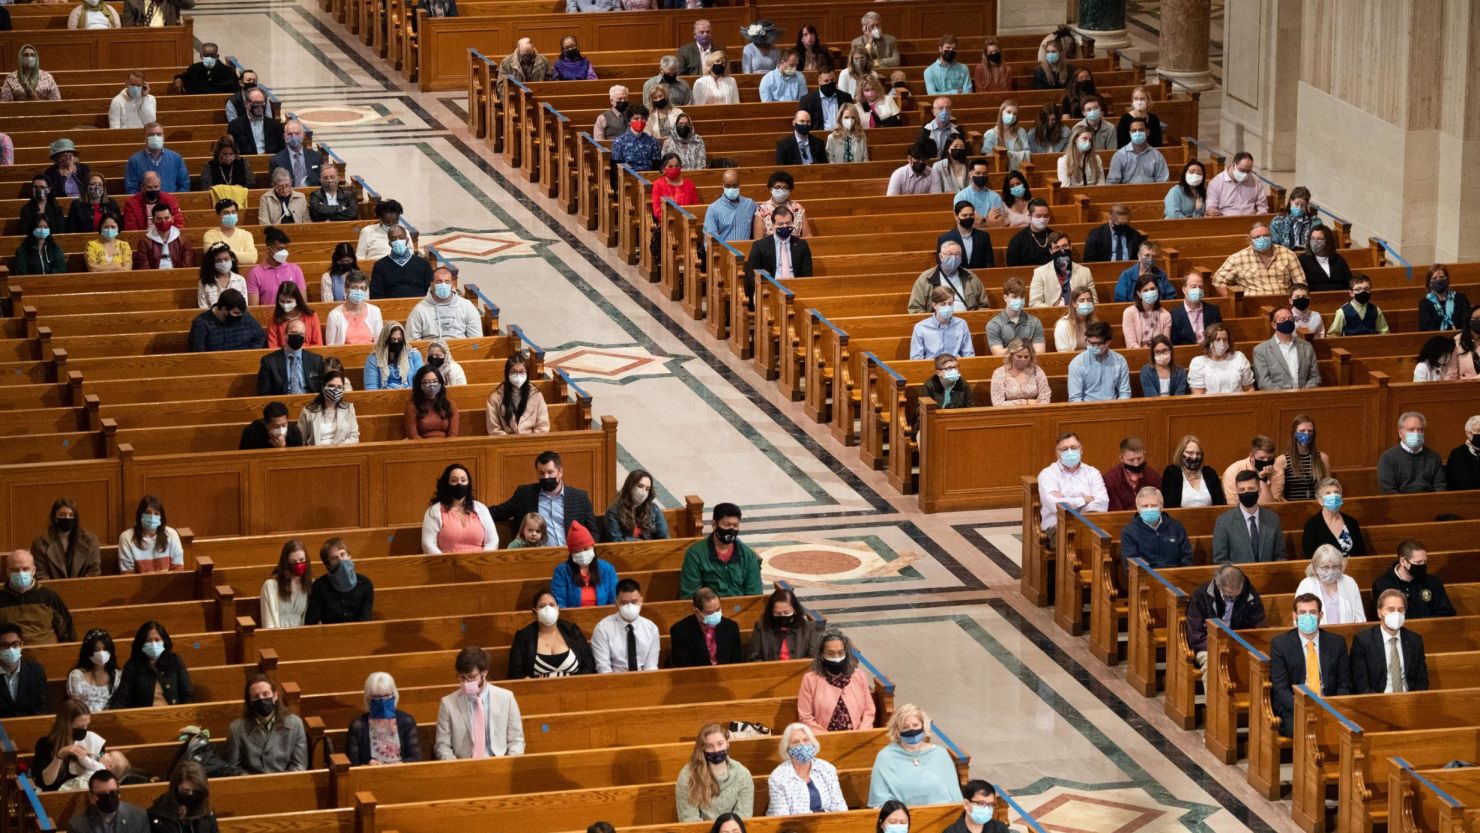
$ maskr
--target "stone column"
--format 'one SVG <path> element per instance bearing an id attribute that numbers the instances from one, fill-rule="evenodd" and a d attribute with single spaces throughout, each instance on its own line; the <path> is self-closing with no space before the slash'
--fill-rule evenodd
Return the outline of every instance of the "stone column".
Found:
<path id="1" fill-rule="evenodd" d="M 1109 50 L 1131 46 L 1126 29 L 1126 0 L 1078 0 L 1078 22 L 1073 28 L 1078 34 L 1095 39 L 1096 54 L 1107 53 Z"/>
<path id="2" fill-rule="evenodd" d="M 1163 0 L 1160 17 L 1160 53 L 1157 74 L 1197 91 L 1209 90 L 1215 86 L 1209 67 L 1210 0 Z"/>

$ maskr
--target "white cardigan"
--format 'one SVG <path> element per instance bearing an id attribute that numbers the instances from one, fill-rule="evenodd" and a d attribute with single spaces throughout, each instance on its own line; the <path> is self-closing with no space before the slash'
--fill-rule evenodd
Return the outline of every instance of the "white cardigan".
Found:
<path id="1" fill-rule="evenodd" d="M 301 627 L 304 623 L 308 598 L 308 594 L 301 589 L 298 582 L 293 583 L 289 599 L 285 601 L 279 596 L 277 580 L 270 575 L 261 586 L 259 604 L 262 621 L 260 625 L 264 628 L 282 628 Z"/>
<path id="2" fill-rule="evenodd" d="M 343 345 L 347 334 L 348 324 L 341 304 L 329 312 L 324 334 L 324 344 L 329 345 Z M 366 303 L 367 312 L 365 322 L 372 335 L 372 339 L 378 338 L 383 326 L 382 313 L 375 304 Z"/>
<path id="3" fill-rule="evenodd" d="M 1368 622 L 1362 601 L 1360 589 L 1356 581 L 1349 575 L 1343 574 L 1337 584 L 1337 603 L 1333 607 L 1322 592 L 1318 578 L 1311 576 L 1305 577 L 1297 587 L 1296 595 L 1311 593 L 1322 599 L 1323 611 L 1322 624 L 1329 625 Z"/>
<path id="4" fill-rule="evenodd" d="M 442 554 L 438 544 L 438 537 L 442 527 L 441 504 L 434 502 L 428 508 L 423 519 L 421 542 L 423 554 Z M 484 550 L 494 550 L 498 548 L 499 542 L 498 535 L 487 507 L 481 502 L 473 500 L 473 509 L 484 529 Z"/>

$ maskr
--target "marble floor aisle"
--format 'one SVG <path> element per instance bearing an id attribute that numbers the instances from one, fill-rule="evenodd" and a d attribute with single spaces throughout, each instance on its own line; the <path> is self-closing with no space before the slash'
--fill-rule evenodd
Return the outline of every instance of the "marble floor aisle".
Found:
<path id="1" fill-rule="evenodd" d="M 1020 512 L 1005 510 L 925 516 L 801 413 L 667 301 L 522 179 L 465 129 L 463 94 L 422 95 L 307 0 L 204 1 L 195 11 L 197 35 L 260 72 L 264 83 L 378 193 L 401 201 L 423 244 L 434 245 L 500 305 L 504 325 L 518 325 L 593 397 L 596 413 L 618 417 L 621 469 L 648 468 L 666 505 L 675 505 L 688 493 L 745 507 L 744 539 L 764 549 L 768 578 L 794 582 L 810 605 L 847 628 L 874 665 L 896 683 L 898 702 L 917 702 L 972 756 L 972 773 L 1005 786 L 1052 831 L 1293 830 L 1285 805 L 1267 803 L 1246 787 L 1241 772 L 1218 763 L 1202 749 L 1200 736 L 1176 729 L 1162 717 L 1159 702 L 1146 701 L 1125 685 L 1123 671 L 1106 669 L 1017 594 Z"/>

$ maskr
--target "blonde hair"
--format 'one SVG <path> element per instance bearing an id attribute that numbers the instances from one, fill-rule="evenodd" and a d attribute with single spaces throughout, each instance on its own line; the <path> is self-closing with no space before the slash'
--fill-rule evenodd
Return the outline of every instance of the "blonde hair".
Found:
<path id="1" fill-rule="evenodd" d="M 1003 115 L 1009 107 L 1020 109 L 1018 102 L 1014 99 L 1005 99 L 999 107 L 999 115 L 995 126 L 996 134 L 998 140 L 997 147 L 1006 147 L 1002 138 L 1010 132 L 1015 135 L 1022 125 L 1017 121 L 1010 127 L 1004 124 L 1003 119 Z"/>
<path id="2" fill-rule="evenodd" d="M 1030 369 L 1034 364 L 1036 359 L 1036 352 L 1031 341 L 1023 338 L 1014 338 L 1006 344 L 1005 348 L 1004 359 L 1004 366 L 1011 367 L 1014 354 L 1025 351 L 1029 354 Z"/>
<path id="3" fill-rule="evenodd" d="M 865 135 L 861 114 L 855 104 L 850 103 L 840 106 L 837 121 L 832 134 L 840 137 L 852 136 L 856 139 L 862 139 Z M 850 113 L 855 121 L 852 131 L 847 130 L 843 123 L 843 118 Z"/>
<path id="4" fill-rule="evenodd" d="M 1073 130 L 1068 144 L 1065 150 L 1065 164 L 1066 172 L 1072 175 L 1075 171 L 1080 173 L 1081 183 L 1067 182 L 1063 184 L 1072 185 L 1082 185 L 1088 182 L 1086 168 L 1092 169 L 1098 173 L 1098 180 L 1103 182 L 1104 176 L 1103 164 L 1095 150 L 1092 142 L 1090 152 L 1079 152 L 1077 144 L 1079 136 L 1086 134 L 1090 136 L 1093 143 L 1095 132 L 1085 125 L 1080 125 Z"/>
<path id="5" fill-rule="evenodd" d="M 726 740 L 730 740 L 730 731 L 720 723 L 709 723 L 702 727 L 696 737 L 690 760 L 686 766 L 689 779 L 686 799 L 690 806 L 702 808 L 711 803 L 721 793 L 721 787 L 710 770 L 705 754 L 706 737 L 716 733 L 722 734 Z"/>
<path id="6" fill-rule="evenodd" d="M 1088 317 L 1081 318 L 1076 308 L 1078 302 L 1081 296 L 1087 297 L 1093 302 L 1093 293 L 1090 287 L 1081 286 L 1071 291 L 1065 317 L 1068 323 L 1070 332 L 1076 345 L 1080 345 L 1084 339 L 1084 335 L 1088 325 L 1098 320 L 1098 304 L 1091 312 Z"/>
<path id="7" fill-rule="evenodd" d="M 922 737 L 922 743 L 931 740 L 930 728 L 931 722 L 926 713 L 919 707 L 912 703 L 905 703 L 897 706 L 888 724 L 887 730 L 891 741 L 898 744 L 901 740 L 901 734 L 905 721 L 912 717 L 918 717 L 925 733 Z"/>

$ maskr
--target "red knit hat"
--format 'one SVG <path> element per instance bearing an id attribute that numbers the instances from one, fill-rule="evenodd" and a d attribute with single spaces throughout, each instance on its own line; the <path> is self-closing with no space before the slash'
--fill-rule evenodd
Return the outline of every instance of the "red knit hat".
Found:
<path id="1" fill-rule="evenodd" d="M 585 550 L 594 548 L 595 542 L 589 531 L 582 524 L 573 521 L 567 533 L 567 543 L 569 552 L 573 554 Z"/>

